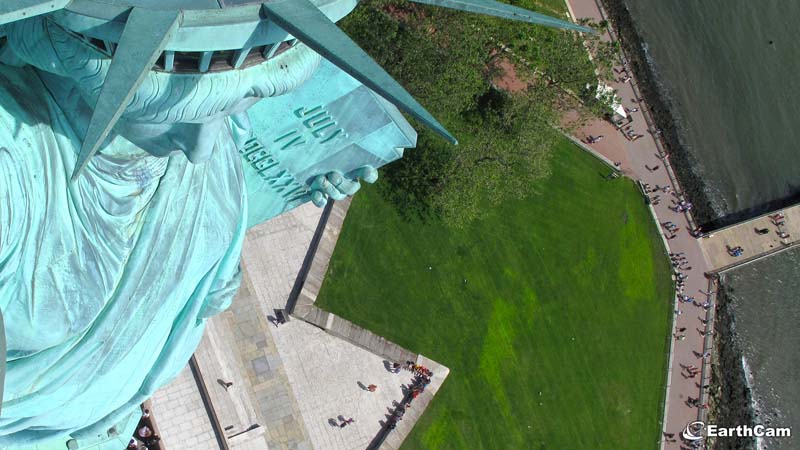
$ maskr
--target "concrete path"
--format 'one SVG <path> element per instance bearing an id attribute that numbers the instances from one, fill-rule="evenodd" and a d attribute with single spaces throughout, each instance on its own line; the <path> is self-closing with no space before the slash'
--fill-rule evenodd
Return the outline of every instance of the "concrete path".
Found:
<path id="1" fill-rule="evenodd" d="M 218 423 L 223 435 L 223 444 L 232 450 L 360 450 L 376 447 L 384 423 L 404 395 L 404 390 L 414 376 L 409 372 L 394 373 L 388 369 L 390 363 L 379 355 L 299 319 L 291 318 L 287 323 L 276 326 L 272 321 L 276 309 L 285 309 L 323 210 L 306 205 L 248 231 L 242 257 L 243 282 L 229 310 L 210 319 L 203 339 L 195 354 L 196 366 L 203 383 L 198 386 L 188 366 L 174 382 L 158 391 L 153 397 L 152 412 L 159 422 L 165 449 L 170 450 L 186 448 L 219 449 L 212 424 Z M 380 448 L 390 450 L 398 448 L 447 376 L 447 369 L 425 359 L 425 364 L 437 373 L 431 384 Z M 200 387 L 205 392 L 212 410 L 210 414 L 204 406 Z M 340 428 L 341 418 L 353 418 L 356 422 Z M 375 393 L 366 390 L 370 384 L 378 385 Z"/>
<path id="2" fill-rule="evenodd" d="M 198 450 L 220 450 L 209 419 L 207 415 L 197 386 L 188 364 L 170 384 L 159 389 L 151 398 L 150 403 L 152 412 L 157 418 L 163 444 L 166 449 L 191 448 Z"/>
<path id="3" fill-rule="evenodd" d="M 644 136 L 634 141 L 628 139 L 609 122 L 597 120 L 577 132 L 577 138 L 584 139 L 589 136 L 604 135 L 603 139 L 589 147 L 609 158 L 620 163 L 624 174 L 648 186 L 671 187 L 672 193 L 656 192 L 648 195 L 652 198 L 660 197 L 660 201 L 651 207 L 669 252 L 684 254 L 692 269 L 682 271 L 688 276 L 683 292 L 701 304 L 710 299 L 706 294 L 709 284 L 704 275 L 708 268 L 697 240 L 688 233 L 693 227 L 690 216 L 669 209 L 681 198 L 674 192 L 682 192 L 672 173 L 667 170 L 668 158 L 663 158 L 653 129 L 649 129 L 644 115 L 648 106 L 642 102 L 635 85 L 636 80 L 632 79 L 628 82 L 616 82 L 609 84 L 616 90 L 626 108 L 639 110 L 630 113 L 634 120 L 632 124 L 633 132 Z M 705 325 L 700 321 L 706 319 L 707 313 L 703 308 L 689 303 L 682 303 L 675 299 L 675 318 L 672 331 L 674 336 L 686 336 L 680 340 L 673 338 L 669 357 L 663 430 L 660 444 L 662 449 L 677 450 L 681 448 L 680 434 L 688 423 L 698 419 L 701 410 L 686 403 L 689 398 L 698 399 L 704 383 L 699 376 L 688 378 L 684 367 L 690 365 L 700 367 L 710 363 L 710 358 L 703 359 Z M 567 4 L 574 18 L 588 18 L 598 21 L 605 19 L 596 0 L 567 0 Z M 669 221 L 681 228 L 673 239 L 661 224 Z M 607 33 L 603 38 L 609 40 L 614 37 Z M 665 436 L 674 433 L 674 438 Z"/>
<path id="4" fill-rule="evenodd" d="M 711 232 L 700 241 L 705 256 L 714 271 L 721 272 L 794 247 L 800 243 L 800 204 L 759 216 L 752 219 Z M 728 250 L 737 247 L 742 247 L 742 255 L 736 256 Z"/>
<path id="5" fill-rule="evenodd" d="M 267 339 L 275 343 L 281 365 L 289 382 L 313 448 L 321 450 L 364 450 L 377 437 L 387 416 L 393 409 L 393 403 L 403 398 L 402 385 L 409 383 L 412 378 L 409 372 L 393 373 L 388 370 L 384 358 L 298 319 L 290 319 L 288 323 L 269 327 Z M 248 234 L 243 255 L 243 264 L 250 279 L 263 316 L 273 315 L 275 310 L 285 307 L 322 211 L 307 205 L 251 230 Z M 340 416 L 355 419 L 354 423 L 343 428 L 338 427 Z M 379 386 L 374 393 L 364 389 L 371 384 Z M 425 410 L 421 402 L 414 405 L 418 409 Z M 415 420 L 403 420 L 411 426 Z"/>

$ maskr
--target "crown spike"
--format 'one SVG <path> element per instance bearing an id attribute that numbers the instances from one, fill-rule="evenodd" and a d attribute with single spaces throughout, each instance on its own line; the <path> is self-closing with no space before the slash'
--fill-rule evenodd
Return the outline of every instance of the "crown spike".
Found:
<path id="1" fill-rule="evenodd" d="M 284 0 L 261 4 L 265 15 L 286 31 L 341 69 L 401 109 L 419 120 L 452 143 L 457 143 L 455 138 L 396 81 L 343 32 L 308 0 Z"/>
<path id="2" fill-rule="evenodd" d="M 172 34 L 178 26 L 182 16 L 180 11 L 152 10 L 133 8 L 129 15 L 96 103 L 72 176 L 73 182 L 104 141 L 164 49 Z"/>
<path id="3" fill-rule="evenodd" d="M 591 29 L 566 21 L 554 18 L 511 5 L 491 0 L 409 0 L 413 2 L 492 16 L 546 26 L 551 27 L 589 33 L 594 32 Z"/>

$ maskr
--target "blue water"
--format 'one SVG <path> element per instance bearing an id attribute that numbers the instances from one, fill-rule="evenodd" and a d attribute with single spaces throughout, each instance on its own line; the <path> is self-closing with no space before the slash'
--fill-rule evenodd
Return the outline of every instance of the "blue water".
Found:
<path id="1" fill-rule="evenodd" d="M 797 40 L 797 22 L 800 17 L 800 1 L 751 0 L 627 0 L 632 15 L 645 41 L 654 66 L 671 99 L 682 130 L 684 142 L 699 163 L 695 168 L 707 181 L 713 203 L 720 215 L 736 212 L 800 192 L 800 89 L 800 47 Z"/>
<path id="2" fill-rule="evenodd" d="M 626 0 L 662 89 L 672 104 L 683 143 L 696 163 L 693 168 L 705 181 L 707 191 L 718 216 L 759 208 L 766 203 L 797 195 L 800 190 L 800 49 L 797 36 L 800 0 Z M 800 433 L 800 311 L 800 251 L 794 250 L 733 271 L 724 282 L 733 289 L 732 301 L 736 325 L 736 337 L 740 342 L 751 373 L 759 421 L 793 428 L 794 435 Z M 799 449 L 798 437 L 766 443 L 770 449 Z"/>
<path id="3" fill-rule="evenodd" d="M 769 258 L 726 274 L 725 283 L 731 292 L 730 296 L 735 317 L 735 330 L 752 376 L 754 397 L 758 422 L 763 423 L 769 421 L 771 425 L 792 427 L 794 433 L 800 432 L 800 384 L 797 379 L 800 372 L 800 334 L 797 329 L 800 322 L 800 296 L 787 294 L 800 292 L 800 251 L 793 250 L 778 257 Z M 770 449 L 800 449 L 800 437 L 795 436 L 789 439 L 776 439 L 768 444 Z"/>

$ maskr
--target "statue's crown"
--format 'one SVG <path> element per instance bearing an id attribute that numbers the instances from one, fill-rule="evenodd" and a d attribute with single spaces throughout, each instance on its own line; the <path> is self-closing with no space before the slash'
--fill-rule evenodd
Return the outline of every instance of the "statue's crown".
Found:
<path id="1" fill-rule="evenodd" d="M 0 0 L 0 26 L 42 14 L 113 59 L 91 119 L 73 174 L 74 179 L 108 135 L 149 71 L 154 70 L 178 73 L 235 70 L 269 59 L 300 41 L 367 86 L 453 143 L 456 139 L 406 91 L 334 24 L 356 6 L 358 0 L 284 0 L 264 1 L 242 0 Z M 584 32 L 589 30 L 580 26 L 492 0 L 411 0 L 417 2 Z"/>

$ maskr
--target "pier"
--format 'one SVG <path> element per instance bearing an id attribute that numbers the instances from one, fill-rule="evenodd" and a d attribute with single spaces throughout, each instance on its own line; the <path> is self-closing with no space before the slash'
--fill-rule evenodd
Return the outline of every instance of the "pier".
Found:
<path id="1" fill-rule="evenodd" d="M 768 257 L 794 247 L 800 242 L 800 203 L 796 205 L 769 213 L 729 226 L 704 234 L 698 241 L 710 272 L 719 273 Z M 737 248 L 741 248 L 741 253 L 735 252 Z"/>

